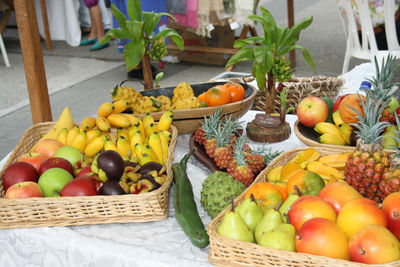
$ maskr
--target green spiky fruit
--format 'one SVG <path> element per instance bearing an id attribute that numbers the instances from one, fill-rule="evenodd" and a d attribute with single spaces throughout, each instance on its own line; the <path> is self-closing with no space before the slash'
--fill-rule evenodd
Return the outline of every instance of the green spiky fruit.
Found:
<path id="1" fill-rule="evenodd" d="M 232 199 L 234 199 L 240 195 L 246 188 L 242 183 L 234 179 L 228 174 L 226 172 L 216 171 L 205 179 L 202 185 L 201 196 L 201 205 L 208 214 L 213 218 L 215 217 L 224 209 L 230 204 Z"/>
<path id="2" fill-rule="evenodd" d="M 158 39 L 160 40 L 152 41 L 151 43 L 151 47 L 148 51 L 148 53 L 153 60 L 158 61 L 162 58 L 166 56 L 168 52 L 167 49 L 166 45 L 163 39 Z"/>

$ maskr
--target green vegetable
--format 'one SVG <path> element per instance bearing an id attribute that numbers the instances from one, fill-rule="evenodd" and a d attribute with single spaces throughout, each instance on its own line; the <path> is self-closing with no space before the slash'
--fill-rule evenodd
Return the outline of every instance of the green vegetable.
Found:
<path id="1" fill-rule="evenodd" d="M 206 247 L 209 243 L 209 238 L 204 225 L 199 215 L 192 190 L 192 186 L 188 177 L 185 170 L 188 158 L 189 158 L 190 154 L 186 154 L 183 158 L 180 163 L 176 163 L 172 165 L 172 169 L 174 176 L 174 192 L 173 199 L 175 211 L 175 216 L 178 222 L 181 226 L 186 235 L 190 238 L 192 244 L 200 248 Z"/>

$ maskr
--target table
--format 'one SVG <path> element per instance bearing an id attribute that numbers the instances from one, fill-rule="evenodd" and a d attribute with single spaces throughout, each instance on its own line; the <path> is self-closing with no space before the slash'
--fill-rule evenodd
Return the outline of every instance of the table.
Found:
<path id="1" fill-rule="evenodd" d="M 94 266 L 98 267 L 103 266 L 158 266 L 211 266 L 208 260 L 209 248 L 200 249 L 192 245 L 175 218 L 172 198 L 173 190 L 173 185 L 170 192 L 170 199 L 169 216 L 164 220 L 156 222 L 138 223 L 93 225 L 83 226 L 26 228 L 0 230 L 0 258 L 3 266 Z M 200 193 L 203 180 L 209 175 L 210 171 L 194 158 L 190 158 L 188 165 L 187 172 L 192 184 L 196 202 L 202 220 L 206 225 L 212 220 L 200 205 Z M 280 143 L 270 144 L 272 150 L 287 150 L 299 147 L 305 146 L 292 131 L 290 138 Z M 175 162 L 179 161 L 189 150 L 189 134 L 179 135 L 175 153 Z M 244 124 L 254 118 L 259 111 L 248 111 L 240 120 Z M 287 120 L 293 128 L 294 123 L 297 119 L 297 115 L 287 115 Z M 0 162 L 0 169 L 4 167 L 7 157 Z M 250 147 L 260 145 L 250 141 Z"/>

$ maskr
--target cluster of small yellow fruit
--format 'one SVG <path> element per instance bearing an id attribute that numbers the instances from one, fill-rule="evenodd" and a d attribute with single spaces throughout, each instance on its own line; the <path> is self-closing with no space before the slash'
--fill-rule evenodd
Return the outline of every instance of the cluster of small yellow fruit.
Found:
<path id="1" fill-rule="evenodd" d="M 318 137 L 320 142 L 325 144 L 340 145 L 351 145 L 351 135 L 354 129 L 350 125 L 344 122 L 341 118 L 338 110 L 332 114 L 332 116 L 334 123 L 326 122 L 320 122 L 315 125 L 314 130 L 322 136 Z"/>
<path id="2" fill-rule="evenodd" d="M 121 113 L 129 107 L 129 101 L 120 100 L 113 103 L 109 102 L 103 103 L 97 110 L 97 118 L 93 117 L 87 117 L 83 119 L 79 126 L 75 126 L 69 129 L 63 128 L 59 133 L 57 139 L 65 145 L 75 147 L 89 157 L 93 157 L 102 150 L 113 150 L 117 152 L 124 158 L 128 158 L 132 161 L 137 162 L 143 165 L 148 162 L 153 161 L 165 165 L 168 154 L 168 149 L 171 133 L 168 131 L 173 120 L 173 111 L 165 111 L 157 124 L 154 119 L 150 114 L 146 114 L 142 119 L 129 113 Z"/>

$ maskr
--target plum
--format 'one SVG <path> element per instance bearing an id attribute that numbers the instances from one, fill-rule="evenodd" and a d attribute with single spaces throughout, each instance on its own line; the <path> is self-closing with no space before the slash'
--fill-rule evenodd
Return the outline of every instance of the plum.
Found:
<path id="1" fill-rule="evenodd" d="M 113 180 L 118 181 L 123 174 L 125 166 L 124 161 L 120 155 L 115 151 L 111 150 L 109 150 L 102 152 L 97 158 L 97 165 L 99 169 L 103 170 L 109 180 Z"/>

